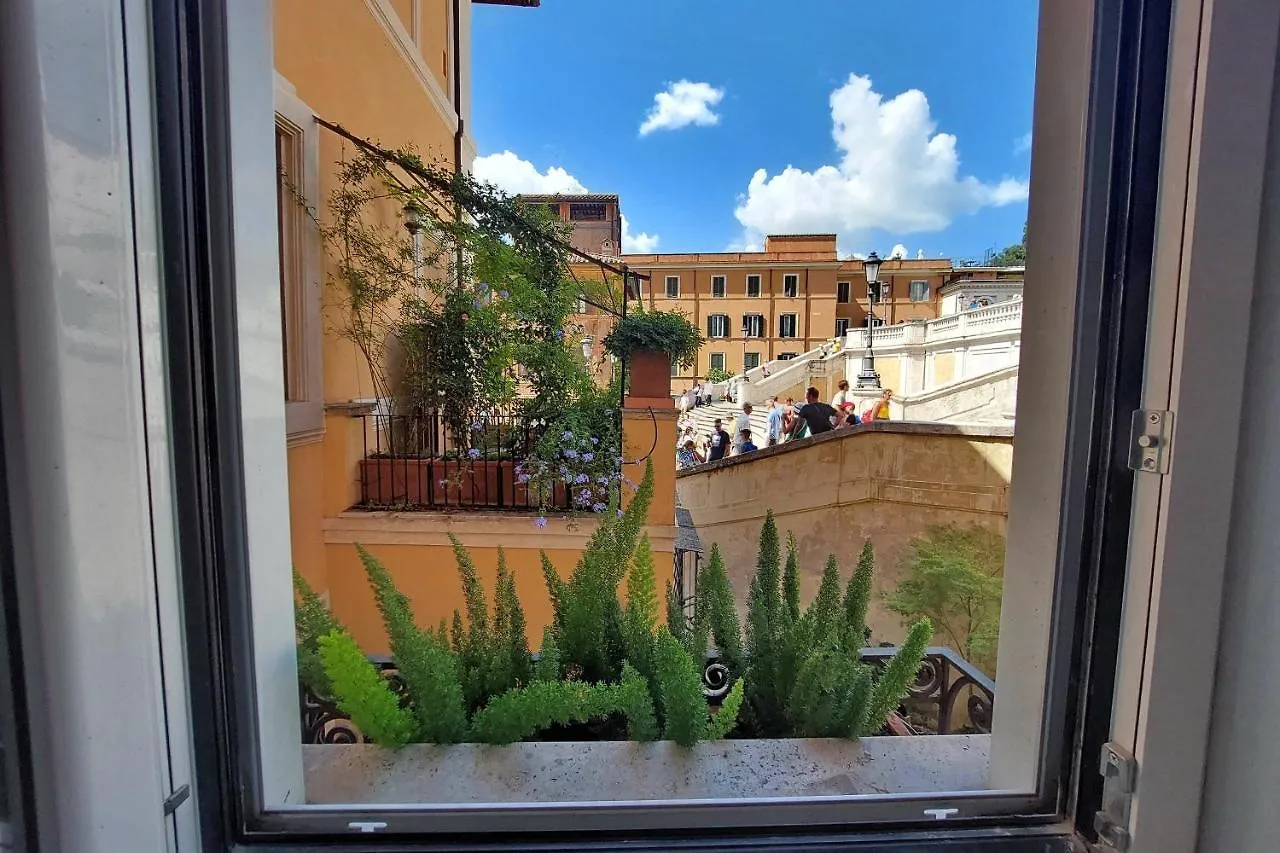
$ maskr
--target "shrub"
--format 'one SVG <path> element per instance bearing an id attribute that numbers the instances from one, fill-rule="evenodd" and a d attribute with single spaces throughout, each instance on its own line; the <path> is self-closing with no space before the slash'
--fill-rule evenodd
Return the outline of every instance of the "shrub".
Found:
<path id="1" fill-rule="evenodd" d="M 427 742 L 452 743 L 463 739 L 466 731 L 466 712 L 461 684 L 454 655 L 437 637 L 421 630 L 416 626 L 408 600 L 394 585 L 387 570 L 361 546 L 357 547 L 385 626 L 397 668 L 413 700 L 413 710 L 418 723 L 419 735 Z"/>
<path id="2" fill-rule="evenodd" d="M 415 735 L 414 719 L 410 712 L 401 707 L 398 699 L 378 670 L 366 657 L 352 638 L 343 631 L 336 629 L 316 639 L 318 653 L 338 706 L 371 742 L 391 747 L 399 747 L 411 741 Z"/>
<path id="3" fill-rule="evenodd" d="M 798 566 L 798 553 L 797 544 L 794 534 L 788 531 L 787 542 L 787 554 L 783 577 L 783 594 L 789 616 L 792 621 L 798 620 L 800 615 L 800 592 Z"/>
<path id="4" fill-rule="evenodd" d="M 296 607 L 295 623 L 296 627 L 298 672 L 301 683 L 318 696 L 332 696 L 332 687 L 323 667 L 319 651 L 319 639 L 338 629 L 337 622 L 306 580 L 295 568 L 293 573 Z"/>
<path id="5" fill-rule="evenodd" d="M 750 661 L 747 676 L 747 700 L 755 723 L 765 736 L 782 736 L 786 730 L 786 702 L 790 694 L 791 673 L 786 666 L 790 630 L 780 591 L 780 553 L 776 524 L 771 509 L 767 514 L 760 534 L 756 571 L 749 590 L 746 641 Z"/>
<path id="6" fill-rule="evenodd" d="M 561 663 L 559 650 L 554 630 L 551 626 L 546 626 L 543 632 L 543 637 L 538 660 L 535 666 L 533 676 L 535 680 L 549 682 L 558 680 L 561 675 Z"/>
<path id="7" fill-rule="evenodd" d="M 947 643 L 989 674 L 994 675 L 1002 595 L 1004 556 L 1004 538 L 998 533 L 979 527 L 938 526 L 929 528 L 923 536 L 913 539 L 901 564 L 902 580 L 887 597 L 887 607 L 903 616 L 905 624 L 927 616 Z"/>
<path id="8" fill-rule="evenodd" d="M 645 678 L 651 681 L 653 677 L 653 649 L 654 635 L 657 628 L 658 607 L 651 547 L 646 534 L 636 551 L 626 584 L 627 602 L 623 617 L 623 642 L 625 657 Z"/>
<path id="9" fill-rule="evenodd" d="M 666 353 L 675 365 L 686 367 L 691 366 L 704 341 L 700 332 L 682 312 L 636 311 L 617 321 L 604 341 L 605 348 L 620 359 L 629 360 L 633 353 L 643 350 L 652 350 Z"/>
<path id="10" fill-rule="evenodd" d="M 701 667 L 668 631 L 659 631 L 654 646 L 655 667 L 659 701 L 664 721 L 664 737 L 684 746 L 692 746 L 705 732 L 708 709 L 702 688 Z"/>
<path id="11" fill-rule="evenodd" d="M 807 737 L 856 737 L 862 734 L 867 715 L 873 667 L 861 663 L 856 656 L 838 648 L 829 647 L 808 656 L 799 672 L 789 701 L 795 734 Z"/>
<path id="12" fill-rule="evenodd" d="M 698 585 L 698 624 L 695 628 L 695 636 L 701 638 L 691 651 L 695 658 L 706 655 L 706 643 L 709 638 L 719 652 L 721 660 L 733 675 L 741 675 L 745 669 L 740 625 L 728 575 L 717 545 L 713 545 L 709 560 L 702 569 Z"/>

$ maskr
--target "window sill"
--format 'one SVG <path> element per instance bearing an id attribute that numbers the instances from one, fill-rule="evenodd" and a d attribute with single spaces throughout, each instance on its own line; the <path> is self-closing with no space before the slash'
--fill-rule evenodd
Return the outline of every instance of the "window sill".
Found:
<path id="1" fill-rule="evenodd" d="M 981 791 L 987 788 L 990 735 L 912 736 L 908 737 L 871 737 L 856 741 L 824 739 L 733 740 L 701 743 L 689 751 L 669 742 L 530 742 L 497 747 L 477 744 L 446 746 L 416 744 L 395 751 L 367 744 L 303 745 L 307 803 L 321 805 L 582 802 L 913 794 Z"/>

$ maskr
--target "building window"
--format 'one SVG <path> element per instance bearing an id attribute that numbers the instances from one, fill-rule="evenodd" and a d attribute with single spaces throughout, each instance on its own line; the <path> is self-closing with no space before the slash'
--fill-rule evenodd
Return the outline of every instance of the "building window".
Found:
<path id="1" fill-rule="evenodd" d="M 797 335 L 797 314 L 793 313 L 779 315 L 779 337 L 784 338 L 795 338 Z"/>
<path id="2" fill-rule="evenodd" d="M 850 302 L 851 286 L 849 281 L 839 281 L 837 284 L 837 303 L 846 304 Z"/>
<path id="3" fill-rule="evenodd" d="M 710 354 L 710 363 L 709 361 L 710 370 L 716 372 L 721 372 L 725 371 L 725 362 L 726 364 L 725 354 L 720 352 Z"/>
<path id="4" fill-rule="evenodd" d="M 793 352 L 787 352 L 779 354 L 778 359 L 783 361 L 792 359 L 796 358 L 798 354 Z"/>
<path id="5" fill-rule="evenodd" d="M 729 316 L 726 314 L 713 314 L 708 316 L 707 321 L 707 334 L 709 338 L 725 338 L 729 337 Z"/>
<path id="6" fill-rule="evenodd" d="M 755 369 L 760 366 L 760 353 L 756 352 L 748 352 L 744 354 L 744 371 Z"/>
<path id="7" fill-rule="evenodd" d="M 847 334 L 850 323 L 849 318 L 837 318 L 835 322 L 835 337 L 843 337 Z"/>
<path id="8" fill-rule="evenodd" d="M 711 295 L 715 298 L 724 298 L 726 295 L 726 277 L 722 275 L 712 276 L 711 283 Z"/>
<path id="9" fill-rule="evenodd" d="M 588 313 L 588 306 L 586 300 L 580 296 L 575 303 L 575 314 L 584 314 Z"/>
<path id="10" fill-rule="evenodd" d="M 930 290 L 928 281 L 924 280 L 911 280 L 909 287 L 909 299 L 913 302 L 919 302 L 928 301 Z"/>
<path id="11" fill-rule="evenodd" d="M 891 280 L 883 280 L 870 288 L 873 302 L 881 302 L 886 301 L 892 298 L 892 284 Z"/>
<path id="12" fill-rule="evenodd" d="M 752 298 L 757 298 L 761 296 L 761 275 L 748 275 L 746 278 L 746 296 Z"/>
<path id="13" fill-rule="evenodd" d="M 765 333 L 765 319 L 763 315 L 759 314 L 745 314 L 743 317 L 743 331 L 744 337 L 763 337 Z"/>
<path id="14" fill-rule="evenodd" d="M 784 274 L 783 281 L 784 296 L 790 298 L 797 298 L 799 289 L 799 278 L 798 274 Z"/>
<path id="15" fill-rule="evenodd" d="M 666 296 L 669 298 L 678 298 L 680 294 L 680 280 L 678 276 L 668 276 L 665 278 Z"/>
<path id="16" fill-rule="evenodd" d="M 312 111 L 295 96 L 292 86 L 277 75 L 276 90 L 275 154 L 278 178 L 277 195 L 279 281 L 282 344 L 281 357 L 288 437 L 292 440 L 317 436 L 323 431 L 322 338 L 319 274 L 321 251 L 319 232 L 306 210 L 318 204 L 319 184 L 318 143 Z"/>
<path id="17" fill-rule="evenodd" d="M 570 221 L 604 221 L 606 218 L 606 205 L 603 203 L 572 203 L 569 205 L 570 211 Z"/>
<path id="18" fill-rule="evenodd" d="M 679 374 L 679 367 L 678 363 L 674 360 L 672 360 L 670 366 L 670 373 L 671 377 L 677 377 Z"/>

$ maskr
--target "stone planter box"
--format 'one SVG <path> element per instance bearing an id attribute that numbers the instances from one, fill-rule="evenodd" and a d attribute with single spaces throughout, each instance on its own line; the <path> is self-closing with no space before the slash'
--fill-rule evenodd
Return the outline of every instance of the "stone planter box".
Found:
<path id="1" fill-rule="evenodd" d="M 362 503 L 378 506 L 400 505 L 415 506 L 471 506 L 497 508 L 506 507 L 525 508 L 538 506 L 538 494 L 531 494 L 527 485 L 517 482 L 514 462 L 510 460 L 455 460 L 378 457 L 360 460 L 361 495 Z M 568 505 L 564 486 L 556 485 L 550 504 L 557 506 Z"/>
<path id="2" fill-rule="evenodd" d="M 629 361 L 629 396 L 640 399 L 671 399 L 671 358 L 667 353 L 655 350 L 637 350 L 631 354 Z"/>
<path id="3" fill-rule="evenodd" d="M 686 750 L 670 742 L 535 742 L 496 746 L 469 744 L 446 746 L 415 744 L 396 751 L 367 744 L 303 746 L 307 801 L 312 804 L 471 803 L 583 802 L 889 794 L 981 791 L 987 787 L 989 735 L 956 735 L 952 736 L 874 737 L 853 741 L 827 739 L 730 740 L 700 743 Z"/>

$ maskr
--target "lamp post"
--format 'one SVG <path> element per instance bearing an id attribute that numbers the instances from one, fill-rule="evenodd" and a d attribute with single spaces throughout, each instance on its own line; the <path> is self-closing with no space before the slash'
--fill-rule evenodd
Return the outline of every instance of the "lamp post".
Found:
<path id="1" fill-rule="evenodd" d="M 874 314 L 874 303 L 878 293 L 878 276 L 881 260 L 874 251 L 864 261 L 864 269 L 867 281 L 868 306 L 866 336 L 866 346 L 862 360 L 861 368 L 857 376 L 856 388 L 880 388 L 880 375 L 875 371 L 873 344 Z"/>

